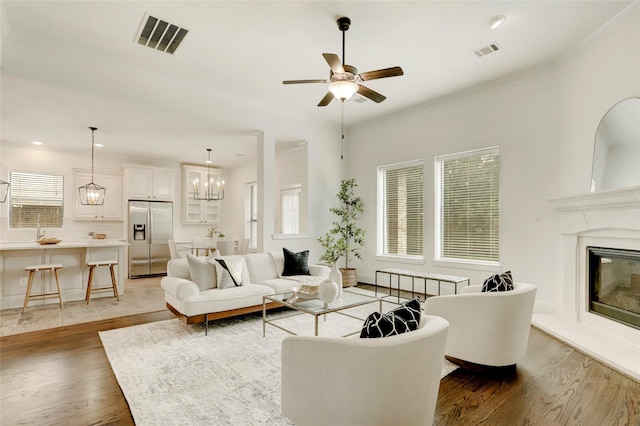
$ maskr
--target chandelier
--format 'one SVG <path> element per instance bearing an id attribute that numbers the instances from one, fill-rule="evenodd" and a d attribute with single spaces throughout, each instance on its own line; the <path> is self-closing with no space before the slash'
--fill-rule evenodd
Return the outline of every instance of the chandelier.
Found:
<path id="1" fill-rule="evenodd" d="M 93 127 L 89 127 L 92 132 L 92 145 L 91 168 L 91 182 L 85 185 L 79 187 L 80 201 L 82 205 L 103 205 L 106 192 L 106 188 L 103 187 L 94 183 L 94 151 L 95 147 L 94 140 L 94 133 L 97 128 Z"/>
<path id="2" fill-rule="evenodd" d="M 212 162 L 210 156 L 212 149 L 207 147 L 208 156 L 207 162 L 207 176 L 205 181 L 203 184 L 203 188 L 200 188 L 200 183 L 198 178 L 194 179 L 193 184 L 193 192 L 195 200 L 214 201 L 224 200 L 224 180 L 214 180 L 214 179 L 211 173 L 211 166 Z M 203 190 L 204 195 L 201 194 L 201 189 Z"/>

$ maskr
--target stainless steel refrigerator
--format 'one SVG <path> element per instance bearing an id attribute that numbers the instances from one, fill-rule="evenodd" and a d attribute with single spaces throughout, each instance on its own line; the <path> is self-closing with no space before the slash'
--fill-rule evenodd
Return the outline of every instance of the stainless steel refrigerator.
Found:
<path id="1" fill-rule="evenodd" d="M 129 230 L 128 234 L 129 250 L 129 274 L 130 278 L 152 275 L 165 274 L 167 262 L 171 259 L 167 240 L 173 239 L 173 203 L 169 202 L 147 201 L 129 201 Z"/>

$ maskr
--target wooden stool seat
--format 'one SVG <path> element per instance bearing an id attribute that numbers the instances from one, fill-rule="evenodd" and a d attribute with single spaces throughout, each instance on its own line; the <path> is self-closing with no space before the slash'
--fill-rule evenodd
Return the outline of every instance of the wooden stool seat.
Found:
<path id="1" fill-rule="evenodd" d="M 25 271 L 29 272 L 28 282 L 22 312 L 23 314 L 26 310 L 30 299 L 35 298 L 39 298 L 43 299 L 56 297 L 59 298 L 60 307 L 63 308 L 63 304 L 59 279 L 59 275 L 58 271 L 64 267 L 60 264 L 38 264 L 36 265 L 30 265 L 25 267 Z M 44 288 L 41 294 L 31 294 L 34 275 L 39 271 L 52 271 L 55 277 L 57 289 L 57 292 L 45 293 Z"/>
<path id="2" fill-rule="evenodd" d="M 118 265 L 118 261 L 114 260 L 99 260 L 95 261 L 90 261 L 86 263 L 89 268 L 89 273 L 86 296 L 86 304 L 89 304 L 90 302 L 92 292 L 107 291 L 113 291 L 115 297 L 119 302 L 119 297 L 114 269 L 114 265 Z M 99 287 L 93 288 L 93 278 L 95 267 L 107 266 L 110 268 L 111 280 L 111 287 Z"/>

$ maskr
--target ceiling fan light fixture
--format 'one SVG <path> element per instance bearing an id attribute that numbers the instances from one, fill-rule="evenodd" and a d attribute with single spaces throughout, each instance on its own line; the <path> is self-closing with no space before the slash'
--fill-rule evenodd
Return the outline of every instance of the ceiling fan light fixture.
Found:
<path id="1" fill-rule="evenodd" d="M 491 29 L 496 29 L 506 21 L 506 16 L 502 15 L 496 15 L 488 20 L 487 22 L 487 26 Z"/>
<path id="2" fill-rule="evenodd" d="M 344 101 L 350 99 L 358 90 L 358 84 L 348 81 L 334 81 L 329 84 L 329 90 L 336 98 Z"/>

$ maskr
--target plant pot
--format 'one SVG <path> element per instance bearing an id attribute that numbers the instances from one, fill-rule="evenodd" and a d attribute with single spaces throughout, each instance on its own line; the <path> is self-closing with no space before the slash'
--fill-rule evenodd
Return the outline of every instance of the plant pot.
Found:
<path id="1" fill-rule="evenodd" d="M 357 270 L 354 268 L 339 268 L 342 275 L 342 281 L 343 287 L 352 287 L 357 285 Z"/>

